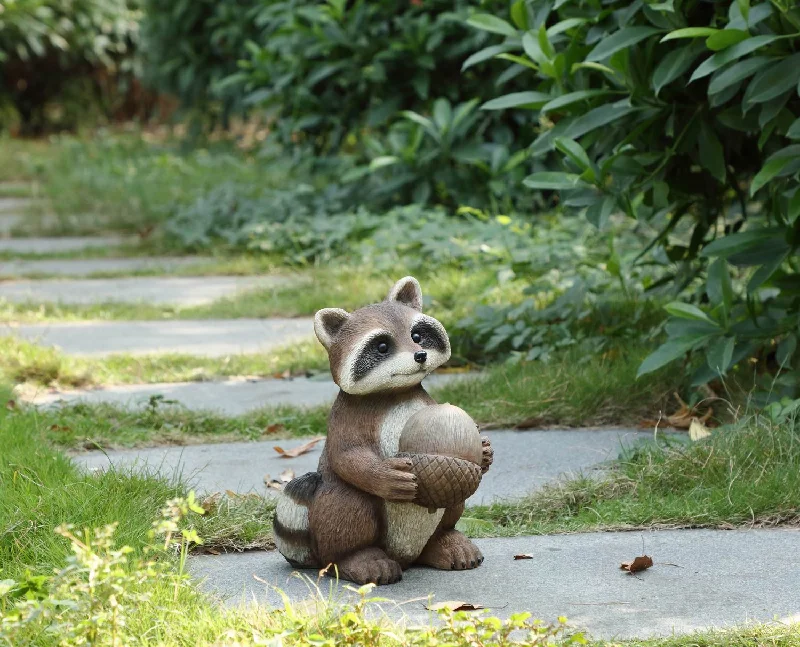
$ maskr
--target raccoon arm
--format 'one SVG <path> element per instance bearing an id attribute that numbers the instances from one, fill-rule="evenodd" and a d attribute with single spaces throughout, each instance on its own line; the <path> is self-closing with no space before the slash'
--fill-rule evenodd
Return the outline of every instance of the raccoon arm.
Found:
<path id="1" fill-rule="evenodd" d="M 380 496 L 384 494 L 383 490 L 384 482 L 391 469 L 381 457 L 372 449 L 365 447 L 355 447 L 330 455 L 330 461 L 333 471 L 343 480 L 357 488 L 370 494 Z"/>

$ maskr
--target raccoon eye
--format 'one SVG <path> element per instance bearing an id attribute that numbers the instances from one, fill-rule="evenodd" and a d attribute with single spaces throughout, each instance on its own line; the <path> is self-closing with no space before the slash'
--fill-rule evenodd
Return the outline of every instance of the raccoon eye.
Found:
<path id="1" fill-rule="evenodd" d="M 418 344 L 420 343 L 422 338 L 420 334 L 415 332 L 416 333 L 412 333 L 411 337 L 413 342 Z"/>
<path id="2" fill-rule="evenodd" d="M 389 349 L 389 345 L 385 342 L 381 342 L 377 344 L 377 349 L 380 354 L 384 354 L 388 353 Z"/>

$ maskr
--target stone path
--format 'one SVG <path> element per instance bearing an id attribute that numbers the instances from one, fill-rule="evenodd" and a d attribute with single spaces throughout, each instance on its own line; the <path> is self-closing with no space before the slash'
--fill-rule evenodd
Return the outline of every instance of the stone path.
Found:
<path id="1" fill-rule="evenodd" d="M 270 405 L 314 406 L 332 402 L 340 390 L 326 373 L 312 378 L 299 377 L 290 379 L 249 379 L 243 378 L 220 381 L 111 386 L 102 388 L 80 391 L 43 391 L 27 394 L 26 401 L 36 405 L 52 405 L 62 402 L 110 403 L 130 407 L 146 407 L 152 396 L 161 395 L 191 410 L 210 410 L 227 415 L 238 415 Z M 451 380 L 469 378 L 471 374 L 452 374 L 445 373 L 428 376 L 424 383 L 427 388 L 434 388 Z"/>
<path id="2" fill-rule="evenodd" d="M 69 252 L 75 252 L 92 248 L 114 248 L 132 242 L 128 239 L 118 236 L 88 237 L 79 236 L 70 237 L 40 237 L 18 238 L 0 238 L 0 252 L 20 254 L 53 254 Z"/>
<path id="3" fill-rule="evenodd" d="M 480 568 L 470 571 L 454 572 L 412 567 L 399 583 L 377 589 L 374 594 L 397 602 L 380 605 L 390 618 L 404 619 L 413 624 L 428 622 L 432 615 L 423 608 L 432 591 L 435 601 L 459 600 L 491 607 L 491 613 L 505 618 L 514 613 L 529 611 L 537 618 L 552 622 L 564 614 L 573 628 L 587 630 L 595 638 L 618 639 L 666 636 L 711 628 L 727 628 L 750 621 L 769 622 L 777 618 L 799 617 L 800 603 L 800 530 L 713 531 L 705 530 L 600 533 L 476 540 L 486 559 Z M 253 602 L 283 608 L 283 603 L 273 587 L 279 587 L 295 601 L 311 597 L 310 583 L 292 575 L 292 568 L 274 551 L 212 556 L 198 556 L 189 561 L 189 571 L 202 582 L 202 588 L 230 604 Z M 634 577 L 619 570 L 619 564 L 644 552 L 654 558 L 654 567 Z M 332 585 L 342 602 L 353 598 L 353 594 L 325 578 L 319 587 L 326 597 Z M 533 560 L 513 560 L 514 554 L 533 554 Z M 304 572 L 316 583 L 317 571 Z"/>
<path id="4" fill-rule="evenodd" d="M 83 322 L 59 324 L 6 325 L 4 330 L 30 341 L 49 346 L 54 346 L 71 355 L 100 357 L 119 353 L 140 354 L 184 353 L 207 357 L 216 357 L 234 354 L 260 352 L 296 341 L 310 338 L 313 334 L 312 319 L 276 319 L 186 320 L 114 322 Z"/>
<path id="5" fill-rule="evenodd" d="M 13 302 L 52 302 L 68 304 L 89 304 L 110 302 L 164 304 L 187 306 L 204 305 L 249 289 L 273 287 L 289 284 L 290 278 L 276 276 L 206 276 L 202 277 L 142 277 L 105 279 L 27 280 L 0 282 L 0 298 Z"/>
<path id="6" fill-rule="evenodd" d="M 588 470 L 618 455 L 623 447 L 652 438 L 652 434 L 635 430 L 609 429 L 584 429 L 563 431 L 527 431 L 493 430 L 484 432 L 491 440 L 495 453 L 495 464 L 484 477 L 478 490 L 468 502 L 473 505 L 486 504 L 496 501 L 518 498 L 565 474 Z M 192 487 L 204 493 L 219 491 L 274 493 L 264 487 L 264 475 L 269 474 L 275 479 L 284 469 L 291 469 L 297 475 L 316 470 L 324 440 L 311 451 L 291 459 L 283 459 L 272 449 L 277 445 L 286 449 L 303 444 L 307 439 L 232 443 L 86 453 L 75 456 L 77 462 L 88 469 L 107 469 L 109 465 L 153 471 L 169 476 L 180 472 L 191 481 Z"/>
<path id="7" fill-rule="evenodd" d="M 137 258 L 64 259 L 24 260 L 0 260 L 0 277 L 16 277 L 38 275 L 55 275 L 73 277 L 89 276 L 101 273 L 120 273 L 146 270 L 155 271 L 168 271 L 183 267 L 190 267 L 202 264 L 206 260 L 201 257 L 143 257 Z"/>

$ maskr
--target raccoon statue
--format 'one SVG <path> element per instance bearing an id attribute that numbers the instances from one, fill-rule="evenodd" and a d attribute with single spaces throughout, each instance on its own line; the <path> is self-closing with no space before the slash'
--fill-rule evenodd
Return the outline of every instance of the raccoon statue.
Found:
<path id="1" fill-rule="evenodd" d="M 425 377 L 450 358 L 450 343 L 442 323 L 422 313 L 422 293 L 418 281 L 410 276 L 397 281 L 385 301 L 349 313 L 336 307 L 317 311 L 314 323 L 315 334 L 328 352 L 332 376 L 340 391 L 329 415 L 327 440 L 317 470 L 294 479 L 287 485 L 278 502 L 274 526 L 277 547 L 293 568 L 321 568 L 334 563 L 340 578 L 359 583 L 390 584 L 402 579 L 402 571 L 414 563 L 445 570 L 473 569 L 482 563 L 483 556 L 476 546 L 454 527 L 463 512 L 464 503 L 432 512 L 412 502 L 418 489 L 410 460 L 397 456 L 400 435 L 407 420 L 420 409 L 436 404 L 420 384 Z M 481 469 L 485 473 L 494 457 L 488 439 L 484 437 Z"/>

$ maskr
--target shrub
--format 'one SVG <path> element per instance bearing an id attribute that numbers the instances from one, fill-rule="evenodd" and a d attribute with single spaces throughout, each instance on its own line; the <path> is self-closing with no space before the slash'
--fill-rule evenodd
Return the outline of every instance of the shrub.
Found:
<path id="1" fill-rule="evenodd" d="M 346 143 L 347 136 L 362 129 L 384 127 L 399 110 L 423 110 L 436 98 L 444 98 L 453 104 L 479 96 L 484 80 L 473 74 L 459 75 L 460 67 L 470 52 L 480 46 L 487 37 L 466 28 L 463 22 L 468 4 L 465 0 L 435 0 L 409 3 L 404 0 L 304 2 L 264 0 L 259 22 L 265 26 L 260 41 L 248 44 L 248 55 L 240 73 L 228 80 L 229 84 L 244 83 L 249 104 L 269 107 L 275 116 L 277 132 L 283 143 L 308 142 L 317 151 L 336 151 Z M 506 4 L 495 0 L 489 4 L 496 6 Z"/>
<path id="2" fill-rule="evenodd" d="M 0 129 L 19 124 L 23 131 L 38 132 L 48 128 L 72 128 L 87 121 L 91 116 L 107 115 L 120 105 L 137 69 L 133 54 L 138 36 L 138 0 L 9 0 L 0 7 L 0 103 L 13 106 L 0 111 Z"/>
<path id="3" fill-rule="evenodd" d="M 767 367 L 798 365 L 795 351 L 800 320 L 800 280 L 796 258 L 800 244 L 800 148 L 791 142 L 800 138 L 799 61 L 800 10 L 787 0 L 718 2 L 600 3 L 590 0 L 519 0 L 510 9 L 513 25 L 497 15 L 477 14 L 469 22 L 482 30 L 502 34 L 515 67 L 527 76 L 529 90 L 496 97 L 482 108 L 528 110 L 539 123 L 539 133 L 529 148 L 541 169 L 524 180 L 530 189 L 558 191 L 565 211 L 583 211 L 588 220 L 602 231 L 613 213 L 621 211 L 655 232 L 640 252 L 640 263 L 656 263 L 669 271 L 653 288 L 668 288 L 673 295 L 685 293 L 694 304 L 676 302 L 669 305 L 668 341 L 642 363 L 640 375 L 696 351 L 705 353 L 704 367 L 691 362 L 695 385 L 725 374 L 742 359 L 761 353 Z M 797 370 L 780 381 L 784 395 L 797 390 Z"/>
<path id="4" fill-rule="evenodd" d="M 219 82 L 237 71 L 237 61 L 246 54 L 245 43 L 261 38 L 264 7 L 270 3 L 258 0 L 185 0 L 178 2 L 167 0 L 142 0 L 145 12 L 141 27 L 145 79 L 160 90 L 178 97 L 183 107 L 200 116 L 220 117 L 225 123 L 230 115 L 242 107 L 241 92 L 231 86 L 221 86 Z"/>

